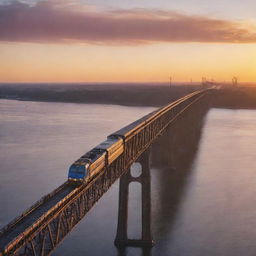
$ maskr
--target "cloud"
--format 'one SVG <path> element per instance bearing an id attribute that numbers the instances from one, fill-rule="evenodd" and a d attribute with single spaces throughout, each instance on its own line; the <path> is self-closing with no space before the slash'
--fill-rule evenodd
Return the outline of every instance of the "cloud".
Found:
<path id="1" fill-rule="evenodd" d="M 35 42 L 70 43 L 79 42 L 95 44 L 119 44 L 123 45 L 132 44 L 143 44 L 159 42 L 194 42 L 227 43 L 255 43 L 256 39 L 255 26 L 247 25 L 245 22 L 228 20 L 217 19 L 201 16 L 190 15 L 169 11 L 141 9 L 123 10 L 107 10 L 99 9 L 94 6 L 80 4 L 75 0 L 44 0 L 32 5 L 27 2 L 12 1 L 4 5 L 0 5 L 0 41 L 15 42 Z"/>

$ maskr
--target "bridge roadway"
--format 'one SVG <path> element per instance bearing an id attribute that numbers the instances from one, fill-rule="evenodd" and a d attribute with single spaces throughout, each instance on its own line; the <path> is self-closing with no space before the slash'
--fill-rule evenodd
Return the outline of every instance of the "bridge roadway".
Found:
<path id="1" fill-rule="evenodd" d="M 108 189 L 127 169 L 151 144 L 168 126 L 178 116 L 189 107 L 199 101 L 203 96 L 208 95 L 211 89 L 194 92 L 158 110 L 151 113 L 120 130 L 111 136 L 116 134 L 125 136 L 126 150 L 112 165 L 102 169 L 103 171 L 86 184 L 75 187 L 66 182 L 49 194 L 45 196 L 37 202 L 20 216 L 15 219 L 0 231 L 0 256 L 7 255 L 46 255 L 50 254 L 73 227 L 81 220 L 94 204 Z"/>

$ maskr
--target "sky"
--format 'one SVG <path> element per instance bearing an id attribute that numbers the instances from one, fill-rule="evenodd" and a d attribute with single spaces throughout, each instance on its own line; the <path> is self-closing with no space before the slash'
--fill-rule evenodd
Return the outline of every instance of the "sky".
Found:
<path id="1" fill-rule="evenodd" d="M 240 82 L 256 82 L 256 19 L 255 15 L 256 5 L 256 0 L 181 0 L 177 1 L 163 0 L 34 0 L 0 0 L 0 82 L 168 82 L 170 76 L 176 82 L 200 81 L 203 76 L 220 82 L 231 81 L 233 76 L 237 76 Z"/>

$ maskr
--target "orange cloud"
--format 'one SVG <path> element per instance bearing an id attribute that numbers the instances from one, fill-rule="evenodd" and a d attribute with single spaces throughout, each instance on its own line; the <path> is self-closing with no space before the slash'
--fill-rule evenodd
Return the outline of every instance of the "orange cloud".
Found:
<path id="1" fill-rule="evenodd" d="M 210 18 L 201 16 L 187 15 L 175 12 L 140 9 L 124 10 L 97 10 L 92 6 L 80 5 L 75 1 L 59 1 L 44 0 L 32 6 L 15 0 L 7 5 L 0 5 L 0 41 L 19 42 L 43 42 L 64 43 L 81 42 L 95 44 L 122 44 L 126 45 L 131 44 L 138 44 L 160 42 L 187 42 L 252 43 L 256 43 L 256 30 L 242 22 Z"/>

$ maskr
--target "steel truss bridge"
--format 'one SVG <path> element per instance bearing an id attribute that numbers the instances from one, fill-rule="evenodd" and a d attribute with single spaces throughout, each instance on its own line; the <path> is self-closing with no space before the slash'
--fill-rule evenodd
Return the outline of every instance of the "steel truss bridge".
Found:
<path id="1" fill-rule="evenodd" d="M 120 181 L 119 204 L 119 213 L 117 233 L 115 244 L 118 246 L 152 246 L 153 244 L 150 226 L 150 203 L 149 156 L 149 149 L 156 139 L 168 130 L 170 126 L 185 114 L 194 109 L 196 112 L 207 109 L 211 100 L 216 94 L 218 90 L 214 89 L 205 89 L 190 94 L 176 101 L 149 114 L 116 132 L 108 137 L 122 136 L 124 139 L 124 152 L 112 163 L 102 168 L 98 175 L 88 182 L 76 187 L 66 182 L 50 193 L 42 198 L 18 217 L 3 228 L 0 232 L 0 256 L 13 255 L 50 255 L 65 237 L 73 228 L 88 212 L 118 178 L 122 177 Z M 142 183 L 142 234 L 141 239 L 137 240 L 128 239 L 127 235 L 128 195 L 128 186 L 131 181 L 136 181 Z M 132 164 L 137 161 L 141 163 L 142 169 L 142 175 L 136 178 L 131 176 L 129 171 Z"/>

